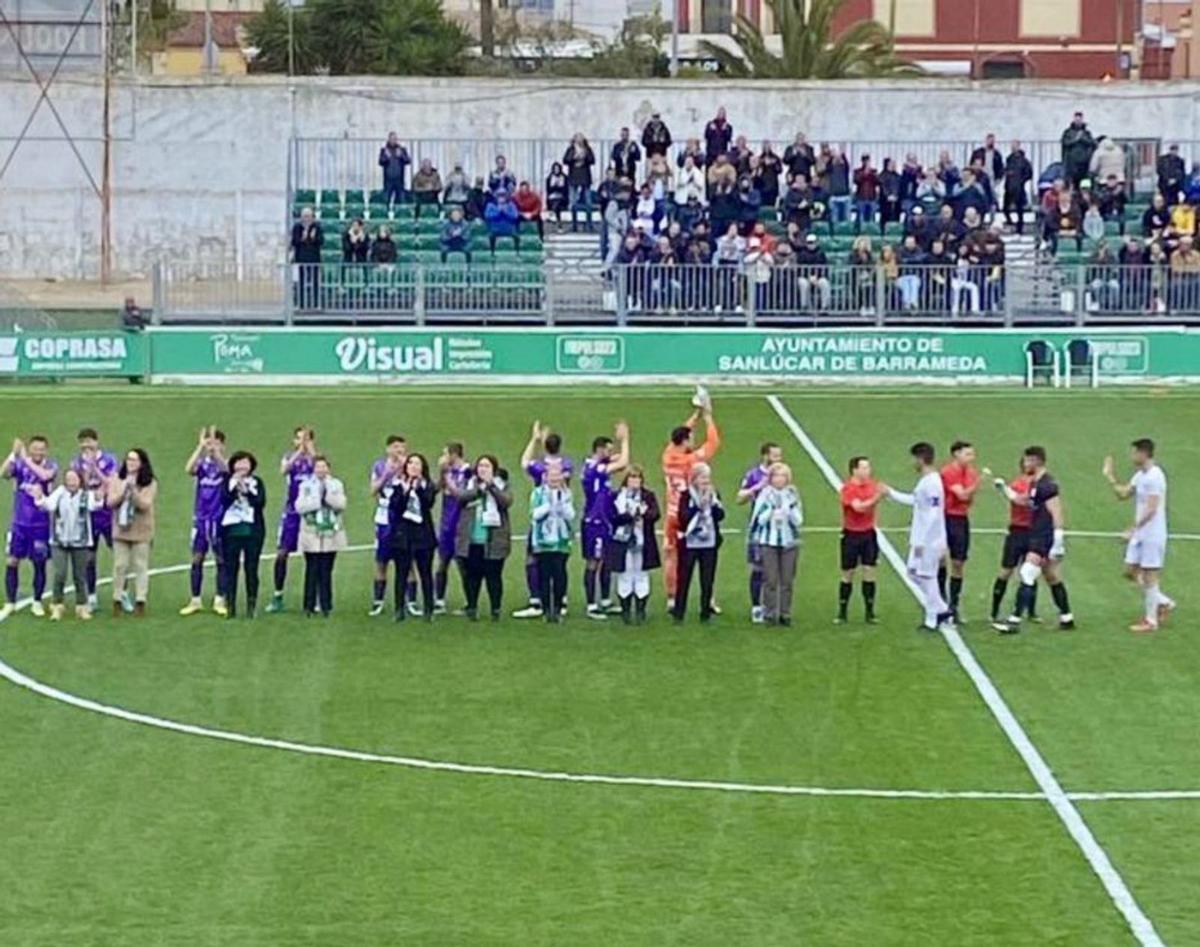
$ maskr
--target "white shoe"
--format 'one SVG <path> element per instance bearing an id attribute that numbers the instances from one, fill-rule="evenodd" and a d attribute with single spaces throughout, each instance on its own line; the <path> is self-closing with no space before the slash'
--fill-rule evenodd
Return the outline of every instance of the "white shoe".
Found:
<path id="1" fill-rule="evenodd" d="M 121 593 L 120 603 L 123 611 L 127 613 L 132 613 L 134 610 L 134 601 L 127 590 Z"/>
<path id="2" fill-rule="evenodd" d="M 763 606 L 753 606 L 751 610 L 751 621 L 755 624 L 762 624 L 765 620 L 765 610 Z"/>
<path id="3" fill-rule="evenodd" d="M 15 607 L 10 603 L 5 603 L 0 609 L 0 622 L 10 617 L 15 611 Z"/>
<path id="4" fill-rule="evenodd" d="M 601 606 L 592 605 L 587 607 L 586 612 L 586 616 L 590 619 L 605 621 L 608 619 L 608 614 L 599 607 Z M 565 608 L 563 612 L 565 615 Z"/>
<path id="5" fill-rule="evenodd" d="M 419 617 L 423 615 L 422 607 L 415 601 L 409 601 L 407 604 L 407 610 L 409 615 L 415 617 Z"/>
<path id="6" fill-rule="evenodd" d="M 368 617 L 377 617 L 383 614 L 385 606 L 383 602 L 378 601 L 373 603 L 368 613 Z"/>
<path id="7" fill-rule="evenodd" d="M 38 618 L 45 617 L 46 613 L 46 610 L 43 604 L 40 600 L 35 599 L 31 604 L 30 611 L 33 616 Z"/>
<path id="8" fill-rule="evenodd" d="M 540 604 L 531 604 L 524 608 L 513 612 L 512 617 L 519 619 L 534 619 L 544 617 L 544 612 Z"/>
<path id="9" fill-rule="evenodd" d="M 52 606 L 50 612 L 50 620 L 53 622 L 57 622 L 61 621 L 65 612 L 65 605 L 57 604 Z"/>
<path id="10" fill-rule="evenodd" d="M 447 608 L 445 600 L 436 600 L 434 607 L 434 614 L 439 615 L 443 615 L 447 613 Z"/>

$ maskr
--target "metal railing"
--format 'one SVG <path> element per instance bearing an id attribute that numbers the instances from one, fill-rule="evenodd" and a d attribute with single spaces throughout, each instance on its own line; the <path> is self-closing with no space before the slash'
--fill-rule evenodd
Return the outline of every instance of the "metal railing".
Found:
<path id="1" fill-rule="evenodd" d="M 791 262 L 769 263 L 760 260 L 748 265 L 618 263 L 600 273 L 552 267 L 509 265 L 280 264 L 264 267 L 209 267 L 188 269 L 162 263 L 155 272 L 155 320 L 168 323 L 302 323 L 487 324 L 732 325 L 800 326 L 824 323 L 854 325 L 994 325 L 1168 321 L 1200 324 L 1200 274 L 1162 264 L 1134 265 L 1044 262 L 1006 266 L 935 264 L 850 266 L 841 261 L 811 268 Z"/>

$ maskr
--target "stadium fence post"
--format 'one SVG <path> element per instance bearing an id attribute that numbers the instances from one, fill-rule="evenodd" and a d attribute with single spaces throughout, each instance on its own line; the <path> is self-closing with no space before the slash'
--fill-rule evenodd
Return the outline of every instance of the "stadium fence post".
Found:
<path id="1" fill-rule="evenodd" d="M 1012 288 L 1012 269 L 1005 263 L 1003 271 L 1003 279 L 1002 283 L 1003 291 L 1003 317 L 1005 328 L 1011 328 L 1014 324 L 1014 310 L 1015 306 Z"/>
<path id="2" fill-rule="evenodd" d="M 875 268 L 875 322 L 877 326 L 882 327 L 886 325 L 887 283 L 884 268 L 878 264 Z"/>
<path id="3" fill-rule="evenodd" d="M 613 264 L 616 304 L 617 324 L 622 327 L 626 326 L 628 313 L 627 282 L 627 267 L 623 264 Z"/>
<path id="4" fill-rule="evenodd" d="M 163 293 L 163 285 L 162 260 L 155 262 L 152 272 L 152 286 L 151 319 L 153 325 L 161 325 L 164 302 Z"/>
<path id="5" fill-rule="evenodd" d="M 1077 263 L 1075 267 L 1075 294 L 1074 305 L 1076 325 L 1083 326 L 1087 320 L 1087 291 L 1086 268 L 1082 263 Z"/>
<path id="6" fill-rule="evenodd" d="M 543 283 L 542 300 L 542 305 L 544 321 L 547 326 L 553 326 L 555 322 L 554 303 L 553 297 L 554 295 L 555 277 L 553 272 L 547 272 Z"/>
<path id="7" fill-rule="evenodd" d="M 414 314 L 416 326 L 424 326 L 426 319 L 425 278 L 425 266 L 419 265 L 415 269 L 414 292 Z"/>
<path id="8" fill-rule="evenodd" d="M 289 264 L 281 264 L 281 280 L 283 287 L 284 313 L 285 325 L 292 326 L 294 319 L 296 285 L 293 280 L 293 267 Z"/>
<path id="9" fill-rule="evenodd" d="M 743 267 L 739 275 L 742 295 L 745 300 L 744 308 L 746 325 L 753 328 L 756 323 L 757 285 L 751 278 L 751 274 Z"/>

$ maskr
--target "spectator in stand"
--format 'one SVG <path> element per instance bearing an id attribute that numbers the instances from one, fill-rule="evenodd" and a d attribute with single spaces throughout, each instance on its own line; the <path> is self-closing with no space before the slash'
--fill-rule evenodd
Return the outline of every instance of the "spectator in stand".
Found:
<path id="1" fill-rule="evenodd" d="M 1102 136 L 1097 140 L 1096 147 L 1089 161 L 1088 170 L 1093 183 L 1105 181 L 1110 177 L 1114 177 L 1123 185 L 1126 179 L 1126 156 L 1122 147 L 1113 139 L 1107 136 Z"/>
<path id="2" fill-rule="evenodd" d="M 978 179 L 974 171 L 968 168 L 963 172 L 961 186 L 954 196 L 954 201 L 957 215 L 961 218 L 965 218 L 967 211 L 973 209 L 982 217 L 990 211 L 992 205 L 992 201 L 988 193 Z"/>
<path id="3" fill-rule="evenodd" d="M 407 148 L 400 144 L 396 131 L 388 132 L 387 139 L 379 154 L 378 163 L 382 170 L 385 199 L 389 206 L 405 201 L 407 167 L 412 163 Z"/>
<path id="4" fill-rule="evenodd" d="M 1064 168 L 1064 176 L 1074 187 L 1078 187 L 1084 178 L 1088 176 L 1091 160 L 1096 148 L 1096 143 L 1084 120 L 1083 112 L 1075 112 L 1071 123 L 1064 131 L 1061 137 L 1062 153 L 1062 161 Z"/>
<path id="5" fill-rule="evenodd" d="M 762 198 L 749 176 L 742 176 L 738 181 L 737 202 L 737 218 L 743 235 L 748 235 L 759 219 L 759 212 L 762 206 Z"/>
<path id="6" fill-rule="evenodd" d="M 610 157 L 611 166 L 616 169 L 618 177 L 627 177 L 632 180 L 637 180 L 637 166 L 641 159 L 641 151 L 637 143 L 631 140 L 629 127 L 621 127 L 618 140 L 612 147 Z"/>
<path id="7" fill-rule="evenodd" d="M 876 266 L 870 238 L 864 235 L 855 238 L 848 259 L 851 297 L 854 305 L 858 310 L 860 315 L 867 315 L 875 312 L 876 292 Z"/>
<path id="8" fill-rule="evenodd" d="M 923 270 L 927 280 L 926 294 L 928 307 L 935 312 L 944 312 L 950 308 L 951 298 L 951 283 L 956 262 L 955 256 L 947 252 L 944 242 L 936 237 L 930 245 Z"/>
<path id="9" fill-rule="evenodd" d="M 812 172 L 810 176 L 810 182 L 814 187 L 823 190 L 826 194 L 830 194 L 830 167 L 833 157 L 833 152 L 828 142 L 822 142 L 816 154 Z"/>
<path id="10" fill-rule="evenodd" d="M 298 275 L 297 286 L 298 298 L 297 303 L 299 307 L 305 309 L 318 307 L 320 298 L 320 269 L 323 234 L 321 226 L 315 219 L 312 207 L 305 207 L 301 210 L 300 219 L 293 227 L 290 242 L 293 263 L 297 264 Z"/>
<path id="11" fill-rule="evenodd" d="M 1193 236 L 1189 234 L 1180 237 L 1178 246 L 1170 256 L 1169 270 L 1170 279 L 1168 307 L 1176 311 L 1196 309 L 1200 301 L 1200 250 L 1195 249 Z"/>
<path id="12" fill-rule="evenodd" d="M 830 148 L 826 171 L 829 183 L 827 189 L 832 219 L 835 224 L 848 222 L 851 202 L 850 171 L 847 157 L 834 145 Z"/>
<path id="13" fill-rule="evenodd" d="M 667 202 L 673 188 L 673 172 L 669 163 L 664 155 L 655 155 L 648 158 L 645 184 L 649 185 L 656 205 L 655 218 L 656 226 L 661 227 L 667 212 Z"/>
<path id="14" fill-rule="evenodd" d="M 863 154 L 860 160 L 860 165 L 853 173 L 853 186 L 855 202 L 855 233 L 861 233 L 863 222 L 873 222 L 879 210 L 879 176 L 872 164 L 870 154 Z"/>
<path id="15" fill-rule="evenodd" d="M 1184 183 L 1186 176 L 1186 166 L 1179 153 L 1179 144 L 1171 144 L 1165 154 L 1159 156 L 1156 163 L 1157 182 L 1158 192 L 1164 196 L 1168 205 L 1174 204 L 1179 198 L 1179 194 L 1184 188 Z"/>
<path id="16" fill-rule="evenodd" d="M 916 310 L 920 303 L 923 286 L 923 269 L 926 262 L 926 253 L 918 244 L 914 236 L 910 234 L 906 236 L 898 255 L 900 273 L 897 282 L 903 308 L 910 311 Z"/>
<path id="17" fill-rule="evenodd" d="M 831 301 L 831 287 L 828 260 L 824 251 L 819 245 L 817 236 L 813 233 L 808 233 L 805 237 L 803 247 L 795 253 L 795 263 L 799 277 L 799 293 L 801 308 L 808 309 L 814 305 L 820 311 L 828 311 Z"/>
<path id="18" fill-rule="evenodd" d="M 461 162 L 456 162 L 445 180 L 445 185 L 442 196 L 442 202 L 445 208 L 456 206 L 464 209 L 470 199 L 471 186 L 470 182 L 462 167 Z"/>
<path id="19" fill-rule="evenodd" d="M 495 193 L 495 198 L 485 209 L 485 219 L 489 233 L 489 246 L 494 256 L 497 238 L 512 238 L 514 248 L 519 252 L 520 244 L 518 231 L 519 223 L 519 212 L 506 191 L 501 190 Z"/>
<path id="20" fill-rule="evenodd" d="M 1115 176 L 1110 175 L 1101 185 L 1096 195 L 1100 214 L 1103 220 L 1118 222 L 1118 232 L 1123 235 L 1125 231 L 1125 213 L 1127 198 L 1126 188 L 1123 182 L 1117 180 Z"/>
<path id="21" fill-rule="evenodd" d="M 688 138 L 683 149 L 676 157 L 676 163 L 678 167 L 682 168 L 687 158 L 691 157 L 696 167 L 703 171 L 707 165 L 707 156 L 705 151 L 698 138 Z"/>
<path id="22" fill-rule="evenodd" d="M 121 324 L 124 331 L 131 332 L 140 332 L 145 330 L 150 321 L 137 304 L 135 297 L 127 296 L 124 300 L 123 308 L 121 314 Z"/>
<path id="23" fill-rule="evenodd" d="M 1196 204 L 1200 203 L 1200 164 L 1194 164 L 1191 172 L 1184 182 L 1184 195 L 1183 199 L 1192 204 Z"/>
<path id="24" fill-rule="evenodd" d="M 662 120 L 659 112 L 655 111 L 651 115 L 650 120 L 644 125 L 641 142 L 647 159 L 656 156 L 666 156 L 672 143 L 671 133 L 666 125 Z"/>
<path id="25" fill-rule="evenodd" d="M 799 174 L 793 178 L 790 186 L 784 196 L 782 207 L 782 220 L 790 226 L 795 225 L 803 232 L 807 232 L 811 228 L 814 206 L 814 195 L 807 178 Z"/>
<path id="26" fill-rule="evenodd" d="M 343 234 L 342 239 L 342 254 L 344 263 L 365 263 L 368 259 L 370 241 L 361 218 L 354 218 Z"/>
<path id="27" fill-rule="evenodd" d="M 633 216 L 634 225 L 642 227 L 646 233 L 654 233 L 656 229 L 656 220 L 657 206 L 649 183 L 643 185 L 639 192 L 639 196 L 635 204 Z"/>
<path id="28" fill-rule="evenodd" d="M 753 157 L 753 153 L 749 147 L 745 136 L 738 136 L 728 156 L 730 163 L 739 177 L 750 174 L 750 162 Z"/>
<path id="29" fill-rule="evenodd" d="M 997 206 L 995 191 L 990 173 L 986 170 L 981 161 L 976 160 L 969 165 L 969 169 L 974 178 L 974 183 L 983 193 L 987 202 L 987 212 L 991 212 Z"/>
<path id="30" fill-rule="evenodd" d="M 982 245 L 978 252 L 978 257 L 984 277 L 982 308 L 986 313 L 1001 308 L 1005 289 L 1006 259 L 1002 228 L 998 223 L 994 223 L 983 236 Z"/>
<path id="31" fill-rule="evenodd" d="M 1150 205 L 1144 213 L 1142 219 L 1142 235 L 1148 240 L 1160 240 L 1165 236 L 1171 222 L 1171 213 L 1167 203 L 1167 198 L 1161 192 L 1154 195 Z"/>
<path id="32" fill-rule="evenodd" d="M 563 156 L 563 164 L 566 168 L 573 233 L 578 231 L 578 215 L 582 211 L 586 228 L 590 233 L 594 228 L 592 217 L 592 198 L 593 168 L 595 164 L 595 155 L 585 136 L 578 131 L 573 137 Z"/>
<path id="33" fill-rule="evenodd" d="M 903 211 L 906 215 L 917 201 L 917 188 L 925 177 L 925 173 L 915 154 L 910 152 L 906 156 L 900 173 L 901 183 L 901 203 Z"/>
<path id="34" fill-rule="evenodd" d="M 493 199 L 501 192 L 511 196 L 517 185 L 516 175 L 508 169 L 506 156 L 498 155 L 495 162 L 495 166 L 488 179 L 487 188 L 489 194 Z"/>
<path id="35" fill-rule="evenodd" d="M 676 178 L 674 201 L 677 208 L 681 208 L 687 205 L 690 197 L 695 196 L 698 202 L 703 203 L 706 196 L 706 184 L 704 172 L 701 167 L 696 164 L 695 158 L 691 155 L 686 155 Z"/>
<path id="36" fill-rule="evenodd" d="M 1159 314 L 1167 312 L 1169 281 L 1169 269 L 1170 257 L 1163 243 L 1153 242 L 1148 246 L 1145 258 L 1145 271 L 1148 284 L 1147 310 Z"/>
<path id="37" fill-rule="evenodd" d="M 940 209 L 938 216 L 926 229 L 923 235 L 918 233 L 918 242 L 924 250 L 928 251 L 933 240 L 940 238 L 948 254 L 955 255 L 959 245 L 968 233 L 968 228 L 966 215 L 961 222 L 956 216 L 952 205 L 944 204 Z M 978 217 L 974 219 L 978 227 Z"/>
<path id="38" fill-rule="evenodd" d="M 1060 195 L 1064 193 L 1070 194 L 1066 181 L 1060 177 L 1054 179 L 1049 187 L 1041 194 L 1040 203 L 1040 208 L 1043 214 L 1053 213 L 1058 206 Z"/>
<path id="39" fill-rule="evenodd" d="M 738 308 L 737 273 L 747 249 L 747 241 L 740 233 L 737 223 L 730 223 L 722 236 L 718 238 L 712 261 L 719 271 L 716 278 L 717 286 L 717 296 L 714 302 L 717 307 L 732 309 Z"/>
<path id="40" fill-rule="evenodd" d="M 901 219 L 903 210 L 902 203 L 902 186 L 901 175 L 896 171 L 893 159 L 889 157 L 884 159 L 882 170 L 879 173 L 879 188 L 880 234 L 885 235 L 888 223 L 898 223 Z"/>
<path id="41" fill-rule="evenodd" d="M 983 146 L 975 148 L 970 157 L 970 165 L 979 164 L 989 174 L 992 181 L 998 183 L 1005 177 L 1005 163 L 996 145 L 996 136 L 992 133 L 987 133 Z"/>
<path id="42" fill-rule="evenodd" d="M 932 213 L 943 204 L 947 196 L 947 188 L 944 182 L 939 176 L 936 168 L 932 167 L 926 170 L 923 178 L 917 186 L 915 197 L 918 204 L 924 207 L 927 213 Z"/>
<path id="43" fill-rule="evenodd" d="M 665 235 L 670 242 L 676 259 L 682 261 L 690 238 L 689 231 L 685 229 L 678 219 L 670 222 L 667 227 Z"/>
<path id="44" fill-rule="evenodd" d="M 972 251 L 972 245 L 964 242 L 958 250 L 951 279 L 951 292 L 950 299 L 952 316 L 958 316 L 962 308 L 963 298 L 967 303 L 967 311 L 972 314 L 978 314 L 980 310 L 979 259 Z"/>
<path id="45" fill-rule="evenodd" d="M 1024 234 L 1024 216 L 1029 205 L 1028 188 L 1029 183 L 1033 178 L 1033 167 L 1023 150 L 1019 140 L 1014 139 L 1011 144 L 1011 150 L 1004 163 L 1003 174 L 1004 187 L 1003 208 L 1007 223 L 1019 236 Z"/>
<path id="46" fill-rule="evenodd" d="M 1120 292 L 1121 288 L 1115 258 L 1106 240 L 1102 238 L 1097 242 L 1089 259 L 1085 274 L 1087 289 L 1086 307 L 1089 312 L 1108 311 L 1119 307 Z"/>
<path id="47" fill-rule="evenodd" d="M 800 176 L 810 179 L 816 161 L 814 152 L 803 133 L 797 133 L 793 143 L 786 148 L 783 157 L 783 162 L 792 178 Z"/>
<path id="48" fill-rule="evenodd" d="M 604 221 L 604 228 L 602 234 L 602 253 L 606 266 L 611 265 L 622 246 L 622 241 L 630 227 L 630 214 L 627 203 L 615 197 L 607 203 L 603 213 Z"/>
<path id="49" fill-rule="evenodd" d="M 393 264 L 397 261 L 398 255 L 397 247 L 391 236 L 390 230 L 386 225 L 382 225 L 378 228 L 376 237 L 371 245 L 370 260 L 376 264 Z"/>
<path id="50" fill-rule="evenodd" d="M 925 247 L 929 245 L 938 226 L 938 220 L 931 220 L 925 213 L 923 205 L 917 203 L 911 209 L 905 219 L 902 230 L 903 236 L 913 235 L 919 245 Z"/>
<path id="51" fill-rule="evenodd" d="M 715 191 L 723 187 L 730 188 L 736 185 L 737 174 L 725 153 L 721 153 L 709 164 L 707 172 L 707 180 L 710 202 Z"/>
<path id="52" fill-rule="evenodd" d="M 733 137 L 733 130 L 727 119 L 725 107 L 718 107 L 715 117 L 706 124 L 703 135 L 705 143 L 706 165 L 711 165 L 716 159 L 718 155 L 728 154 Z"/>
<path id="53" fill-rule="evenodd" d="M 676 220 L 685 234 L 690 234 L 698 224 L 705 220 L 705 209 L 698 194 L 693 191 L 688 195 L 687 202 L 681 206 L 676 207 Z"/>
<path id="54" fill-rule="evenodd" d="M 766 226 L 762 221 L 758 221 L 753 226 L 750 236 L 754 239 L 758 240 L 762 251 L 765 253 L 773 254 L 777 248 L 778 242 L 774 235 L 767 230 Z"/>
<path id="55" fill-rule="evenodd" d="M 528 181 L 521 181 L 513 197 L 513 201 L 519 217 L 519 224 L 530 223 L 534 225 L 540 239 L 544 239 L 544 224 L 542 214 L 543 205 L 541 197 L 532 188 Z M 560 193 L 561 202 L 559 209 L 559 225 L 561 229 L 561 212 L 565 204 L 565 178 L 559 166 L 558 175 L 562 183 L 562 189 Z M 549 192 L 550 181 L 554 178 L 556 165 L 552 166 L 551 173 L 547 180 L 547 188 Z"/>
<path id="56" fill-rule="evenodd" d="M 441 256 L 441 262 L 446 263 L 450 253 L 458 253 L 462 254 L 467 264 L 471 264 L 470 239 L 469 226 L 464 216 L 461 208 L 453 207 L 442 226 L 440 241 Z M 491 237 L 492 247 L 494 252 L 494 237 Z"/>
<path id="57" fill-rule="evenodd" d="M 422 206 L 432 206 L 436 210 L 442 189 L 442 181 L 439 173 L 432 163 L 431 159 L 423 158 L 420 163 L 418 171 L 414 174 L 412 182 L 415 204 L 414 215 L 419 218 Z"/>
<path id="58" fill-rule="evenodd" d="M 570 201 L 568 177 L 561 164 L 554 162 L 545 181 L 546 209 L 555 217 L 557 231 L 564 230 L 562 216 L 567 209 Z M 518 199 L 518 209 L 526 220 L 527 210 Z M 541 216 L 540 198 L 537 213 L 539 220 Z M 533 189 L 525 181 L 525 186 L 531 193 Z M 539 235 L 544 237 L 544 231 L 539 226 Z M 519 186 L 517 194 L 521 197 L 521 190 Z M 526 196 L 525 201 L 531 203 Z"/>
<path id="59" fill-rule="evenodd" d="M 1064 237 L 1075 237 L 1078 250 L 1082 248 L 1082 217 L 1079 205 L 1066 190 L 1058 192 L 1056 206 L 1043 217 L 1043 238 L 1048 251 L 1052 256 L 1057 253 L 1059 240 Z"/>
<path id="60" fill-rule="evenodd" d="M 883 285 L 883 296 L 885 308 L 896 308 L 901 306 L 903 301 L 898 286 L 900 274 L 900 263 L 895 247 L 889 243 L 884 243 L 881 247 L 878 268 L 878 275 Z"/>
<path id="61" fill-rule="evenodd" d="M 491 194 L 486 188 L 484 178 L 478 175 L 475 179 L 474 185 L 469 193 L 467 202 L 464 208 L 464 216 L 469 220 L 483 220 L 485 209 L 490 202 Z"/>
<path id="62" fill-rule="evenodd" d="M 1178 203 L 1171 208 L 1170 215 L 1170 223 L 1167 233 L 1167 245 L 1169 249 L 1181 242 L 1182 237 L 1196 235 L 1197 215 L 1195 206 L 1187 203 Z"/>
<path id="63" fill-rule="evenodd" d="M 937 175 L 945 187 L 946 198 L 952 198 L 961 184 L 962 174 L 947 150 L 941 150 L 937 165 Z"/>
<path id="64" fill-rule="evenodd" d="M 759 191 L 762 197 L 763 206 L 774 208 L 778 202 L 780 191 L 780 179 L 783 174 L 783 161 L 773 149 L 771 142 L 764 140 L 758 159 L 757 168 L 753 176 L 755 186 Z"/>

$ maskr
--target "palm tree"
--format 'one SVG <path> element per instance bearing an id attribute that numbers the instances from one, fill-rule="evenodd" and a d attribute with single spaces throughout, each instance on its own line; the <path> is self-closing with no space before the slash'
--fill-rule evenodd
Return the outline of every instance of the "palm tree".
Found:
<path id="1" fill-rule="evenodd" d="M 874 20 L 859 20 L 834 38 L 832 34 L 834 18 L 848 0 L 764 0 L 771 12 L 782 43 L 782 56 L 768 50 L 762 31 L 743 15 L 736 16 L 732 37 L 737 47 L 736 53 L 706 40 L 701 44 L 704 54 L 716 60 L 725 75 L 738 78 L 827 79 L 921 74 L 920 68 L 898 56 L 895 51 L 893 30 Z"/>

